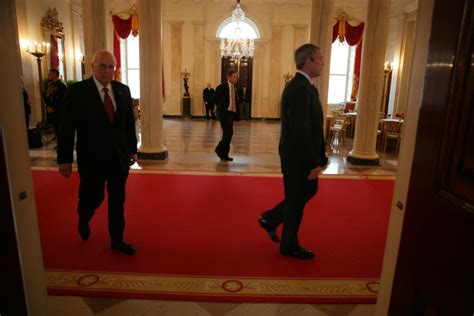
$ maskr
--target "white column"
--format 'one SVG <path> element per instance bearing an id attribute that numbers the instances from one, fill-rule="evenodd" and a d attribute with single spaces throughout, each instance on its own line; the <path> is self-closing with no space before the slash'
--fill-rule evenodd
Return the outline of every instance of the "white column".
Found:
<path id="1" fill-rule="evenodd" d="M 252 89 L 252 100 L 251 117 L 257 118 L 268 117 L 268 115 L 264 113 L 264 78 L 265 52 L 266 42 L 262 40 L 256 40 L 255 43 L 255 48 L 253 60 Z"/>
<path id="2" fill-rule="evenodd" d="M 281 57 L 282 45 L 283 29 L 283 25 L 277 24 L 272 25 L 271 42 L 270 72 L 270 74 L 275 75 L 276 78 L 274 80 L 270 80 L 269 87 L 270 90 L 268 107 L 266 113 L 265 117 L 279 117 L 280 105 L 280 101 L 282 90 L 282 86 L 284 81 L 283 76 L 281 72 Z"/>
<path id="3" fill-rule="evenodd" d="M 411 76 L 413 49 L 414 43 L 413 39 L 415 27 L 415 15 L 413 12 L 412 14 L 404 16 L 401 22 L 400 51 L 398 61 L 398 66 L 396 70 L 398 74 L 396 83 L 392 81 L 392 84 L 396 84 L 396 91 L 394 101 L 394 105 L 392 113 L 393 114 L 400 112 L 406 112 L 406 108 L 409 90 L 411 86 L 410 77 Z"/>
<path id="4" fill-rule="evenodd" d="M 207 39 L 208 44 L 208 48 L 207 53 L 209 57 L 209 66 L 205 68 L 207 68 L 209 72 L 209 77 L 205 83 L 210 82 L 214 88 L 221 83 L 220 73 L 221 69 L 221 58 L 219 46 L 221 40 L 214 38 Z M 202 90 L 201 93 L 202 95 Z"/>
<path id="5" fill-rule="evenodd" d="M 141 144 L 138 155 L 140 159 L 148 159 L 165 160 L 167 157 L 167 151 L 163 142 L 163 121 L 162 108 L 163 104 L 162 89 L 162 4 L 161 0 L 139 0 L 140 16 L 139 23 L 140 41 L 140 104 L 142 113 L 141 118 Z"/>
<path id="6" fill-rule="evenodd" d="M 172 58 L 171 69 L 171 90 L 170 99 L 172 111 L 174 113 L 176 112 L 182 115 L 183 111 L 182 106 L 183 86 L 181 74 L 182 68 L 182 31 L 183 21 L 170 21 L 171 35 L 170 37 L 171 41 L 171 54 Z"/>
<path id="7" fill-rule="evenodd" d="M 0 163 L 5 165 L 8 182 L 1 182 L 2 192 L 2 206 L 9 202 L 10 208 L 1 208 L 2 218 L 11 217 L 12 221 L 8 223 L 1 222 L 11 229 L 7 231 L 2 231 L 2 245 L 8 243 L 11 247 L 14 242 L 5 240 L 5 236 L 16 237 L 16 247 L 21 265 L 17 267 L 21 274 L 19 282 L 23 282 L 23 288 L 25 300 L 29 315 L 50 315 L 47 304 L 46 277 L 44 270 L 35 202 L 35 196 L 28 153 L 28 147 L 20 79 L 21 72 L 20 51 L 14 0 L 1 0 L 0 5 L 0 26 L 2 33 L 0 44 L 0 50 L 2 54 L 0 65 L 4 79 L 0 87 L 0 97 L 3 103 L 0 107 L 0 117 L 1 145 L 6 159 Z M 15 275 L 5 276 L 6 262 L 11 262 L 13 258 L 2 253 L 2 268 L 4 288 L 2 296 L 2 315 L 11 311 L 13 301 L 5 302 L 15 295 L 5 282 L 17 277 Z M 2 251 L 10 255 L 10 251 L 3 246 Z"/>
<path id="8" fill-rule="evenodd" d="M 308 38 L 307 33 L 308 25 L 304 24 L 295 24 L 293 25 L 294 29 L 294 49 L 295 49 L 304 44 L 308 42 Z"/>
<path id="9" fill-rule="evenodd" d="M 193 68 L 194 75 L 193 78 L 193 92 L 191 105 L 192 107 L 191 111 L 191 115 L 196 115 L 200 116 L 204 115 L 204 105 L 202 96 L 202 92 L 205 86 L 204 79 L 204 52 L 205 48 L 204 27 L 204 22 L 198 21 L 193 22 L 194 45 Z"/>
<path id="10" fill-rule="evenodd" d="M 74 80 L 82 80 L 82 74 L 81 57 L 78 53 L 84 55 L 84 40 L 83 27 L 82 20 L 83 22 L 82 13 L 82 3 L 75 2 L 71 2 L 71 24 L 72 34 L 74 63 Z"/>
<path id="11" fill-rule="evenodd" d="M 321 103 L 324 115 L 324 118 L 327 111 L 328 103 L 329 72 L 331 55 L 332 37 L 332 33 L 334 22 L 335 0 L 312 0 L 310 36 L 310 42 L 320 47 L 324 60 L 325 65 L 321 76 L 314 80 L 318 89 Z"/>
<path id="12" fill-rule="evenodd" d="M 382 98 L 385 55 L 386 51 L 389 16 L 389 8 L 390 2 L 385 0 L 369 0 L 367 18 L 364 34 L 360 83 L 358 101 L 357 120 L 353 148 L 348 157 L 348 161 L 354 164 L 371 165 L 378 164 L 379 158 L 376 152 L 376 146 L 377 128 L 379 117 L 379 109 Z"/>
<path id="13" fill-rule="evenodd" d="M 106 27 L 105 18 L 106 14 L 105 9 L 105 0 L 83 0 L 82 3 L 84 39 L 85 77 L 86 79 L 92 75 L 92 70 L 90 66 L 92 57 L 96 51 L 107 48 L 106 41 Z"/>

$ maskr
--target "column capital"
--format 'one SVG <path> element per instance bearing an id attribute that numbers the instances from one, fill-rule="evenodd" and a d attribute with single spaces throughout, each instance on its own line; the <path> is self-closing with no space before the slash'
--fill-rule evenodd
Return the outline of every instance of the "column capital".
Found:
<path id="1" fill-rule="evenodd" d="M 183 25 L 183 21 L 181 20 L 171 20 L 167 22 L 171 25 L 170 26 L 174 27 L 178 27 Z"/>
<path id="2" fill-rule="evenodd" d="M 293 24 L 293 27 L 296 29 L 305 29 L 309 27 L 309 25 L 307 24 Z"/>

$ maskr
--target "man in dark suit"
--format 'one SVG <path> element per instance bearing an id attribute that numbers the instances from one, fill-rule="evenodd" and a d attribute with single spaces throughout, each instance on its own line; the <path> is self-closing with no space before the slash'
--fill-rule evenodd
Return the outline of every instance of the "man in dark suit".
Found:
<path id="1" fill-rule="evenodd" d="M 65 95 L 66 90 L 66 86 L 64 82 L 60 79 L 60 74 L 57 69 L 51 68 L 48 73 L 48 83 L 43 93 L 43 97 L 46 105 L 47 119 L 48 124 L 52 125 L 57 138 L 58 130 L 58 124 L 61 106 Z"/>
<path id="2" fill-rule="evenodd" d="M 106 184 L 108 195 L 108 227 L 111 240 L 111 248 L 122 252 L 127 255 L 132 255 L 136 252 L 134 246 L 124 241 L 123 236 L 125 226 L 124 209 L 126 180 L 128 176 L 129 166 L 136 162 L 137 142 L 130 90 L 127 86 L 112 80 L 116 63 L 114 56 L 106 50 L 102 50 L 95 53 L 92 59 L 92 66 L 93 76 L 86 80 L 71 85 L 67 90 L 59 131 L 57 160 L 59 172 L 66 177 L 70 177 L 72 170 L 73 154 L 75 133 L 77 138 L 76 142 L 77 162 L 80 179 L 78 211 L 79 218 L 78 229 L 80 237 L 84 240 L 89 239 L 90 233 L 89 222 L 104 199 L 104 188 Z"/>
<path id="3" fill-rule="evenodd" d="M 203 98 L 205 106 L 206 114 L 206 119 L 215 118 L 214 109 L 214 104 L 213 99 L 215 91 L 212 87 L 210 82 L 208 83 L 206 88 L 203 91 Z"/>
<path id="4" fill-rule="evenodd" d="M 213 100 L 217 107 L 217 116 L 220 122 L 223 134 L 221 140 L 215 149 L 217 156 L 223 161 L 233 161 L 233 158 L 229 157 L 230 145 L 233 133 L 233 123 L 237 108 L 238 100 L 236 88 L 237 76 L 237 72 L 231 69 L 227 73 L 227 81 L 217 86 Z"/>
<path id="5" fill-rule="evenodd" d="M 312 44 L 304 44 L 295 51 L 295 63 L 298 71 L 294 77 L 286 86 L 283 92 L 281 102 L 281 134 L 279 146 L 279 151 L 284 184 L 285 199 L 272 209 L 263 213 L 259 219 L 260 226 L 265 229 L 274 242 L 280 242 L 275 230 L 279 224 L 283 223 L 282 238 L 280 244 L 280 254 L 300 259 L 310 259 L 315 256 L 312 251 L 301 246 L 298 239 L 298 232 L 303 215 L 305 204 L 316 194 L 318 187 L 318 177 L 320 173 L 327 164 L 328 160 L 325 151 L 325 145 L 323 131 L 323 113 L 317 89 L 312 85 L 311 79 L 320 76 L 324 65 L 323 58 L 320 48 Z"/>

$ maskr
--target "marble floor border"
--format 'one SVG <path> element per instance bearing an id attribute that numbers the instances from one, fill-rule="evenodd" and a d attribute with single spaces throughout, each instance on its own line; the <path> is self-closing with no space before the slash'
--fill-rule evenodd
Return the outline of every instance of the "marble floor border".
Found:
<path id="1" fill-rule="evenodd" d="M 129 173 L 140 174 L 163 174 L 186 175 L 200 175 L 223 176 L 232 176 L 255 177 L 282 177 L 281 173 L 252 172 L 230 172 L 208 171 L 180 170 L 158 169 L 131 169 Z M 365 180 L 394 180 L 397 178 L 391 175 L 347 174 L 323 174 L 318 177 L 321 179 L 342 179 Z M 57 167 L 39 166 L 32 166 L 30 169 L 40 171 L 57 171 Z M 73 171 L 77 172 L 77 168 L 73 167 Z"/>

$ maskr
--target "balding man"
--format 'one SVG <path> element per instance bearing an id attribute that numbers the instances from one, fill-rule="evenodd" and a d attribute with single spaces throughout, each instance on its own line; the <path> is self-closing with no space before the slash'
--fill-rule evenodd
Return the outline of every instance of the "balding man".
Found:
<path id="1" fill-rule="evenodd" d="M 77 163 L 80 178 L 79 199 L 77 211 L 79 216 L 78 229 L 80 237 L 84 240 L 88 240 L 91 232 L 89 222 L 104 199 L 104 189 L 106 185 L 108 196 L 108 215 L 109 223 L 108 228 L 111 241 L 111 248 L 127 255 L 132 255 L 136 252 L 134 246 L 124 241 L 123 237 L 125 225 L 124 210 L 126 180 L 128 176 L 129 166 L 136 162 L 137 142 L 130 90 L 127 86 L 113 80 L 116 63 L 115 57 L 109 52 L 104 49 L 95 53 L 92 59 L 92 77 L 68 87 L 64 104 L 64 109 L 59 127 L 57 155 L 58 167 L 60 174 L 66 177 L 71 177 L 74 145 L 76 143 Z"/>

